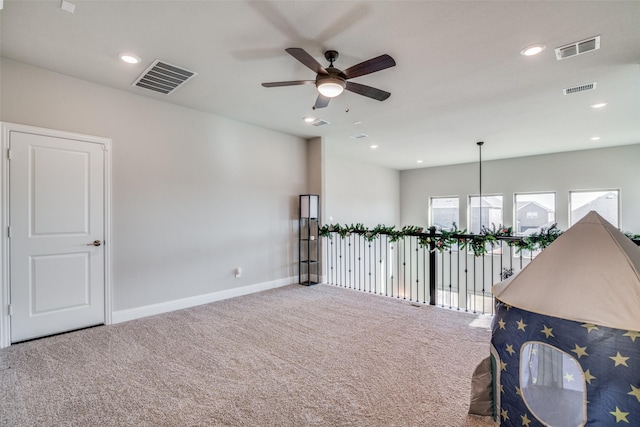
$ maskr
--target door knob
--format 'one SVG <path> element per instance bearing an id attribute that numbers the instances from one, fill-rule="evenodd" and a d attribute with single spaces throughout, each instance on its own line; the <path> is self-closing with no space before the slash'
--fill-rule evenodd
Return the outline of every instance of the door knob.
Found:
<path id="1" fill-rule="evenodd" d="M 95 240 L 94 242 L 87 244 L 87 246 L 101 246 L 101 241 L 99 240 Z"/>

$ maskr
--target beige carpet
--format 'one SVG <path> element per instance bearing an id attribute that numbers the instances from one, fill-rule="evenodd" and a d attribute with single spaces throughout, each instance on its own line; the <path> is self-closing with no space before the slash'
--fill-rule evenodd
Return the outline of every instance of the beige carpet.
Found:
<path id="1" fill-rule="evenodd" d="M 471 373 L 478 362 L 489 354 L 489 319 L 430 306 L 415 306 L 408 302 L 325 285 L 310 287 L 295 285 L 111 326 L 104 326 L 19 344 L 0 351 L 0 426 L 429 426 L 492 426 L 491 418 L 467 416 Z"/>

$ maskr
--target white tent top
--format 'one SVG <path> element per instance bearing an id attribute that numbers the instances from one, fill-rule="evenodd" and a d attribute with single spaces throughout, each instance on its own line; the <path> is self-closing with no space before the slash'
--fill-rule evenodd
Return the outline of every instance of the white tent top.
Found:
<path id="1" fill-rule="evenodd" d="M 640 331 L 640 248 L 621 232 L 596 213 L 592 211 L 558 238 L 519 273 L 495 285 L 493 290 L 495 297 L 504 303 L 536 313 L 587 323 L 631 331 Z"/>

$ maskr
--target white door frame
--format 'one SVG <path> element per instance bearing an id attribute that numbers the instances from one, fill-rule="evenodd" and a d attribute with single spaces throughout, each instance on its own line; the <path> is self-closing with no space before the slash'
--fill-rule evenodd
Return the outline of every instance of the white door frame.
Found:
<path id="1" fill-rule="evenodd" d="M 9 312 L 10 292 L 9 211 L 9 191 L 10 187 L 9 176 L 9 138 L 12 131 L 22 132 L 100 144 L 104 147 L 104 248 L 105 324 L 110 325 L 112 321 L 112 289 L 111 282 L 112 272 L 111 257 L 112 253 L 111 218 L 111 139 L 17 124 L 0 122 L 2 140 L 1 144 L 0 177 L 0 199 L 1 203 L 0 216 L 0 316 L 0 348 L 8 347 L 11 343 L 10 324 L 11 320 Z"/>

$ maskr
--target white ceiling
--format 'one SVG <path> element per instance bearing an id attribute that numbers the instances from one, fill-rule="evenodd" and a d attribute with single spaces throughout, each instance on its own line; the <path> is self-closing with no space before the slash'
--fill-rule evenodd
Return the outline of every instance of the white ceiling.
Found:
<path id="1" fill-rule="evenodd" d="M 331 153 L 399 170 L 477 161 L 477 141 L 484 140 L 483 160 L 581 149 L 640 143 L 640 1 L 255 1 L 76 1 L 74 14 L 61 10 L 59 1 L 4 1 L 1 25 L 2 56 L 89 81 L 306 138 L 323 136 Z M 284 51 L 288 47 L 302 47 L 325 66 L 323 52 L 329 48 L 341 52 L 335 66 L 342 69 L 384 53 L 392 55 L 398 66 L 352 80 L 393 93 L 383 103 L 348 92 L 333 100 L 327 108 L 311 111 L 317 94 L 314 85 L 263 88 L 261 82 L 313 79 L 315 74 Z M 132 86 L 133 82 L 156 58 L 198 72 L 197 76 L 168 97 Z M 600 34 L 602 49 L 560 61 L 555 60 L 554 48 Z M 597 81 L 597 90 L 564 96 L 563 88 Z M 520 49 L 534 43 L 544 43 L 548 48 L 536 57 L 521 56 Z M 117 58 L 119 52 L 135 52 L 143 61 L 137 65 L 127 65 Z M 301 118 L 312 114 L 331 123 L 322 127 L 308 126 Z M 606 108 L 594 111 L 589 104 L 608 101 Z M 364 133 L 370 137 L 356 141 L 350 135 Z"/>

